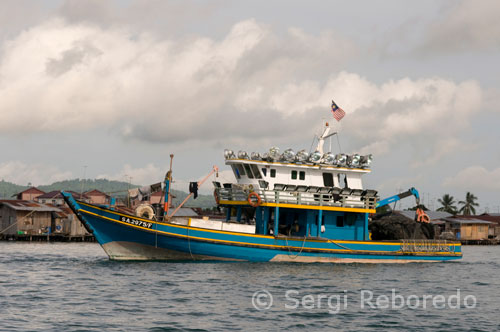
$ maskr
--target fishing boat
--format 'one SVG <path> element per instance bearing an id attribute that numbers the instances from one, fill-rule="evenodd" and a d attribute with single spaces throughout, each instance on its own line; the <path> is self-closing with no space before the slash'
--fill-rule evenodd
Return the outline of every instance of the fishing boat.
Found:
<path id="1" fill-rule="evenodd" d="M 460 242 L 437 240 L 403 239 L 399 241 L 374 241 L 370 240 L 369 225 L 370 215 L 376 212 L 377 207 L 407 196 L 400 194 L 380 201 L 377 191 L 363 188 L 362 177 L 371 172 L 372 155 L 350 155 L 323 151 L 325 140 L 337 133 L 330 133 L 331 127 L 326 123 L 317 139 L 316 149 L 310 153 L 304 150 L 296 152 L 288 148 L 282 154 L 276 146 L 264 153 L 224 150 L 225 164 L 233 171 L 236 180 L 232 183 L 220 183 L 216 176 L 214 182 L 214 198 L 219 208 L 226 212 L 221 219 L 202 217 L 180 217 L 175 215 L 181 205 L 173 211 L 170 207 L 170 189 L 172 181 L 172 154 L 169 171 L 162 186 L 165 204 L 139 209 L 134 213 L 122 211 L 112 203 L 108 205 L 95 205 L 76 200 L 70 193 L 62 192 L 67 203 L 112 260 L 214 260 L 268 262 L 309 262 L 384 263 L 433 262 L 454 260 L 462 257 Z M 215 167 L 206 178 L 195 184 L 196 189 L 212 175 L 217 176 L 219 168 Z M 419 211 L 419 223 L 428 221 L 423 211 Z M 419 198 L 415 189 L 408 192 Z"/>

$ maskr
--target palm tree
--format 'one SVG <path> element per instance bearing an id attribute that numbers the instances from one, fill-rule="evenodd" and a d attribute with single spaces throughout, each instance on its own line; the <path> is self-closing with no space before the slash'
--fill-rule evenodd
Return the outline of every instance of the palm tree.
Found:
<path id="1" fill-rule="evenodd" d="M 454 201 L 454 197 L 448 194 L 444 194 L 442 198 L 438 199 L 438 201 L 442 206 L 436 210 L 438 211 L 442 211 L 447 212 L 454 215 L 457 213 L 457 207 L 455 206 L 456 202 Z"/>
<path id="2" fill-rule="evenodd" d="M 459 211 L 459 212 L 464 214 L 462 215 L 468 215 L 475 214 L 476 212 L 474 207 L 480 205 L 474 201 L 477 200 L 477 197 L 469 192 L 467 192 L 465 201 L 460 201 L 457 203 L 462 205 L 462 206 Z"/>

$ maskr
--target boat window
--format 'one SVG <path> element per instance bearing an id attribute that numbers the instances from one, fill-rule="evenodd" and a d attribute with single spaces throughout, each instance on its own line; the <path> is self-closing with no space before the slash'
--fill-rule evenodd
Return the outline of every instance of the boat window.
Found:
<path id="1" fill-rule="evenodd" d="M 327 187 L 333 187 L 334 185 L 333 178 L 333 174 L 331 173 L 323 173 L 323 178 L 324 186 Z"/>
<path id="2" fill-rule="evenodd" d="M 337 216 L 336 221 L 336 226 L 339 227 L 344 227 L 344 216 Z"/>
<path id="3" fill-rule="evenodd" d="M 241 178 L 239 170 L 234 166 L 236 165 L 233 165 L 231 166 L 234 174 L 237 179 L 240 179 Z"/>
<path id="4" fill-rule="evenodd" d="M 267 169 L 265 168 L 263 168 L 261 169 L 264 176 L 265 178 L 267 175 Z"/>
<path id="5" fill-rule="evenodd" d="M 253 179 L 254 177 L 251 170 L 249 165 L 248 164 L 244 164 L 244 167 L 247 174 L 248 178 Z"/>
<path id="6" fill-rule="evenodd" d="M 276 176 L 276 169 L 271 169 L 270 172 L 270 177 L 275 178 Z"/>
<path id="7" fill-rule="evenodd" d="M 292 172 L 291 170 L 291 178 L 294 180 L 298 179 L 297 178 L 297 171 L 293 170 Z"/>
<path id="8" fill-rule="evenodd" d="M 348 187 L 346 174 L 342 173 L 340 173 L 339 175 L 338 173 L 339 187 L 349 188 Z"/>
<path id="9" fill-rule="evenodd" d="M 305 180 L 305 171 L 300 171 L 299 174 L 299 179 L 301 180 Z"/>
<path id="10" fill-rule="evenodd" d="M 259 170 L 257 166 L 253 164 L 250 165 L 253 175 L 254 175 L 256 179 L 261 179 L 262 177 Z"/>
<path id="11" fill-rule="evenodd" d="M 242 165 L 240 164 L 235 164 L 236 168 L 238 171 L 240 176 L 241 176 L 245 175 L 245 171 Z"/>

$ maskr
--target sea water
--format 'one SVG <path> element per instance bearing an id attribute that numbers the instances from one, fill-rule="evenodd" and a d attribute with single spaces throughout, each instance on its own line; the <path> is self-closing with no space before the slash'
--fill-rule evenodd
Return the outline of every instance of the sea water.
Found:
<path id="1" fill-rule="evenodd" d="M 111 262 L 97 243 L 30 243 L 0 242 L 0 331 L 212 331 L 341 330 L 360 331 L 387 330 L 500 331 L 500 246 L 463 246 L 464 259 L 454 262 L 438 263 L 384 264 L 303 264 L 299 263 L 151 262 Z"/>

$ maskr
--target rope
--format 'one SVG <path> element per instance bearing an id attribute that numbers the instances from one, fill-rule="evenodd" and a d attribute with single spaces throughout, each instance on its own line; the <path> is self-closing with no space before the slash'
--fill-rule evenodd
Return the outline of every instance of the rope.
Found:
<path id="1" fill-rule="evenodd" d="M 338 132 L 336 136 L 339 149 L 339 152 L 342 153 L 341 147 L 339 139 L 339 137 Z"/>
<path id="2" fill-rule="evenodd" d="M 312 151 L 312 147 L 313 149 L 314 142 L 316 138 L 316 136 L 314 136 L 310 147 L 309 153 L 313 152 Z"/>
<path id="3" fill-rule="evenodd" d="M 0 230 L 0 234 L 1 234 L 17 224 L 18 223 L 16 220 L 16 222 L 6 228 L 1 231 Z"/>
<path id="4" fill-rule="evenodd" d="M 187 228 L 187 232 L 188 246 L 190 255 L 192 259 L 192 260 L 196 260 L 195 259 L 192 253 L 190 243 L 189 231 L 189 227 Z"/>
<path id="5" fill-rule="evenodd" d="M 341 248 L 351 251 L 372 251 L 370 250 L 354 250 L 350 248 L 343 246 L 331 240 L 329 240 L 327 241 Z M 395 253 L 400 252 L 402 251 L 401 247 L 399 250 L 393 251 L 387 251 L 390 252 Z"/>
<path id="6" fill-rule="evenodd" d="M 297 258 L 300 255 L 304 248 L 306 239 L 306 237 L 305 235 L 303 241 L 302 246 L 298 254 L 294 256 L 290 255 L 291 253 L 290 247 L 291 248 L 288 244 L 287 237 L 285 237 L 286 244 L 288 251 L 288 256 L 293 259 Z"/>
<path id="7" fill-rule="evenodd" d="M 155 223 L 155 248 L 158 248 L 157 243 L 157 238 L 158 234 L 157 229 L 158 225 L 159 224 Z"/>

